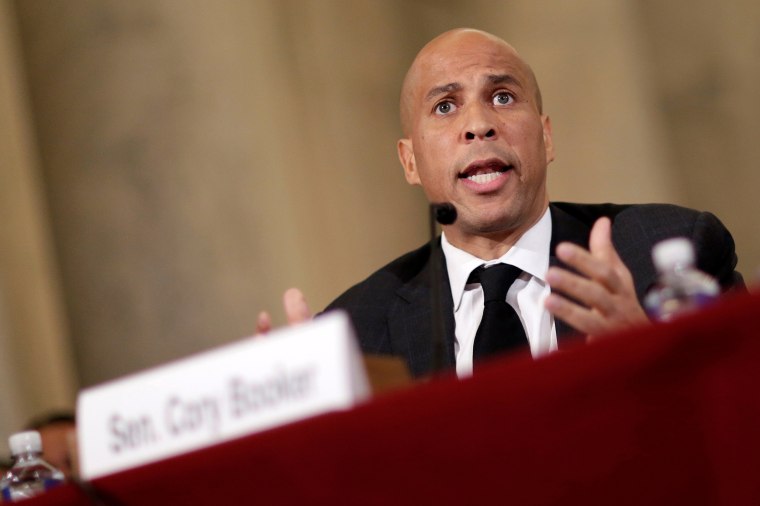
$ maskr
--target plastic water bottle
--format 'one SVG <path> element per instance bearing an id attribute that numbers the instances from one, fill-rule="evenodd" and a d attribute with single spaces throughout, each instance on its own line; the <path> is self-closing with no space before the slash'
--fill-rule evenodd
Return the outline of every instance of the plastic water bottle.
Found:
<path id="1" fill-rule="evenodd" d="M 715 279 L 695 267 L 695 255 L 693 245 L 687 238 L 673 238 L 661 242 L 655 245 L 652 252 L 653 261 L 659 275 L 658 282 L 647 294 L 644 299 L 644 307 L 648 314 L 654 319 L 661 321 L 667 321 L 678 315 L 693 311 L 710 303 L 717 299 L 720 294 L 720 287 Z"/>
<path id="2" fill-rule="evenodd" d="M 41 458 L 42 448 L 40 433 L 36 431 L 27 431 L 12 435 L 9 439 L 9 444 L 14 461 L 13 467 L 3 475 L 0 485 L 4 502 L 14 502 L 33 497 L 64 482 L 64 476 L 62 472 L 45 461 Z"/>

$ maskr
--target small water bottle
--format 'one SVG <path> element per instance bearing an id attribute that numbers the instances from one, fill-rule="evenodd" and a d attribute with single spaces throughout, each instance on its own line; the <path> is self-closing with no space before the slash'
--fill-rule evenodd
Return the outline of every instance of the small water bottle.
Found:
<path id="1" fill-rule="evenodd" d="M 42 448 L 40 433 L 36 431 L 27 431 L 14 434 L 9 439 L 9 444 L 14 462 L 13 467 L 4 474 L 0 483 L 2 491 L 3 502 L 14 502 L 33 497 L 40 494 L 64 482 L 64 476 L 62 472 L 51 465 L 41 458 Z"/>
<path id="2" fill-rule="evenodd" d="M 692 243 L 687 238 L 674 238 L 657 243 L 652 250 L 652 258 L 659 275 L 657 284 L 650 289 L 644 299 L 644 307 L 651 318 L 661 321 L 667 321 L 678 315 L 692 311 L 704 306 L 716 300 L 720 294 L 720 287 L 715 279 L 695 267 L 695 255 Z"/>

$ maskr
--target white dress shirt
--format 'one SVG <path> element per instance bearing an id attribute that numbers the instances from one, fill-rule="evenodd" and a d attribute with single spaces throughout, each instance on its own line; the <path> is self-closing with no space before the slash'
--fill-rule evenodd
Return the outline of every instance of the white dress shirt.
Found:
<path id="1" fill-rule="evenodd" d="M 482 318 L 484 303 L 483 292 L 480 284 L 467 284 L 471 271 L 482 265 L 488 266 L 503 262 L 518 267 L 524 271 L 510 288 L 505 301 L 512 306 L 520 317 L 526 332 L 533 357 L 539 357 L 557 349 L 556 331 L 553 316 L 544 308 L 544 301 L 551 291 L 545 276 L 549 266 L 549 252 L 552 229 L 550 212 L 548 207 L 541 219 L 532 227 L 500 258 L 487 261 L 478 258 L 451 245 L 442 233 L 442 247 L 445 257 L 454 305 L 456 370 L 459 377 L 471 376 L 473 367 L 473 350 L 475 334 Z"/>

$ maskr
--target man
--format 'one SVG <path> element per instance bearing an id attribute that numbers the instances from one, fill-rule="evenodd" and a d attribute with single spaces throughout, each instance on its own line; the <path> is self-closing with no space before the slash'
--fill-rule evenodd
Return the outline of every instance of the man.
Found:
<path id="1" fill-rule="evenodd" d="M 469 276 L 477 267 L 503 263 L 518 266 L 521 273 L 506 294 L 506 301 L 517 311 L 531 351 L 535 357 L 558 349 L 558 341 L 574 331 L 591 337 L 648 321 L 639 301 L 656 276 L 649 257 L 652 245 L 663 238 L 684 235 L 692 238 L 700 251 L 699 266 L 717 277 L 725 289 L 742 281 L 734 270 L 736 259 L 732 237 L 714 216 L 673 206 L 628 206 L 549 203 L 546 185 L 547 167 L 554 157 L 550 118 L 543 113 L 540 91 L 533 72 L 510 45 L 489 33 L 461 28 L 444 33 L 427 44 L 417 55 L 404 80 L 401 97 L 401 120 L 404 138 L 398 141 L 398 154 L 408 183 L 421 186 L 430 202 L 450 202 L 459 215 L 453 224 L 443 226 L 440 250 L 436 248 L 431 255 L 442 255 L 447 362 L 455 365 L 459 376 L 472 373 L 474 342 L 483 313 L 483 288 Z M 345 308 L 352 317 L 364 352 L 404 356 L 415 376 L 427 373 L 431 365 L 430 285 L 431 251 L 427 246 L 403 256 L 344 293 L 327 308 Z M 307 318 L 308 311 L 298 290 L 286 293 L 286 312 L 292 322 Z M 269 324 L 265 314 L 258 327 L 264 331 Z"/>
<path id="2" fill-rule="evenodd" d="M 43 459 L 64 473 L 67 480 L 72 478 L 75 472 L 76 426 L 76 419 L 74 413 L 66 411 L 49 413 L 32 420 L 27 425 L 27 430 L 35 430 L 39 432 L 42 441 Z"/>

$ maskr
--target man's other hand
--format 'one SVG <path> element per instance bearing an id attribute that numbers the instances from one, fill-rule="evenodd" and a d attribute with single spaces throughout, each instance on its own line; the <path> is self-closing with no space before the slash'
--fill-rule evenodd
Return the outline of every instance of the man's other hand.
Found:
<path id="1" fill-rule="evenodd" d="M 296 288 L 290 288 L 284 292 L 283 299 L 283 304 L 287 320 L 289 325 L 293 325 L 307 321 L 311 319 L 312 315 L 304 296 L 300 289 Z M 270 331 L 272 327 L 271 315 L 265 311 L 261 311 L 257 317 L 256 334 L 264 334 Z"/>
<path id="2" fill-rule="evenodd" d="M 554 316 L 563 320 L 578 331 L 587 335 L 590 341 L 596 336 L 625 328 L 644 324 L 649 321 L 636 296 L 632 275 L 615 250 L 611 238 L 611 221 L 605 217 L 597 220 L 591 231 L 588 251 L 572 243 L 560 243 L 555 251 L 559 259 L 569 266 L 577 270 L 580 275 L 558 267 L 548 269 L 547 280 L 553 292 L 546 300 L 546 307 Z"/>

